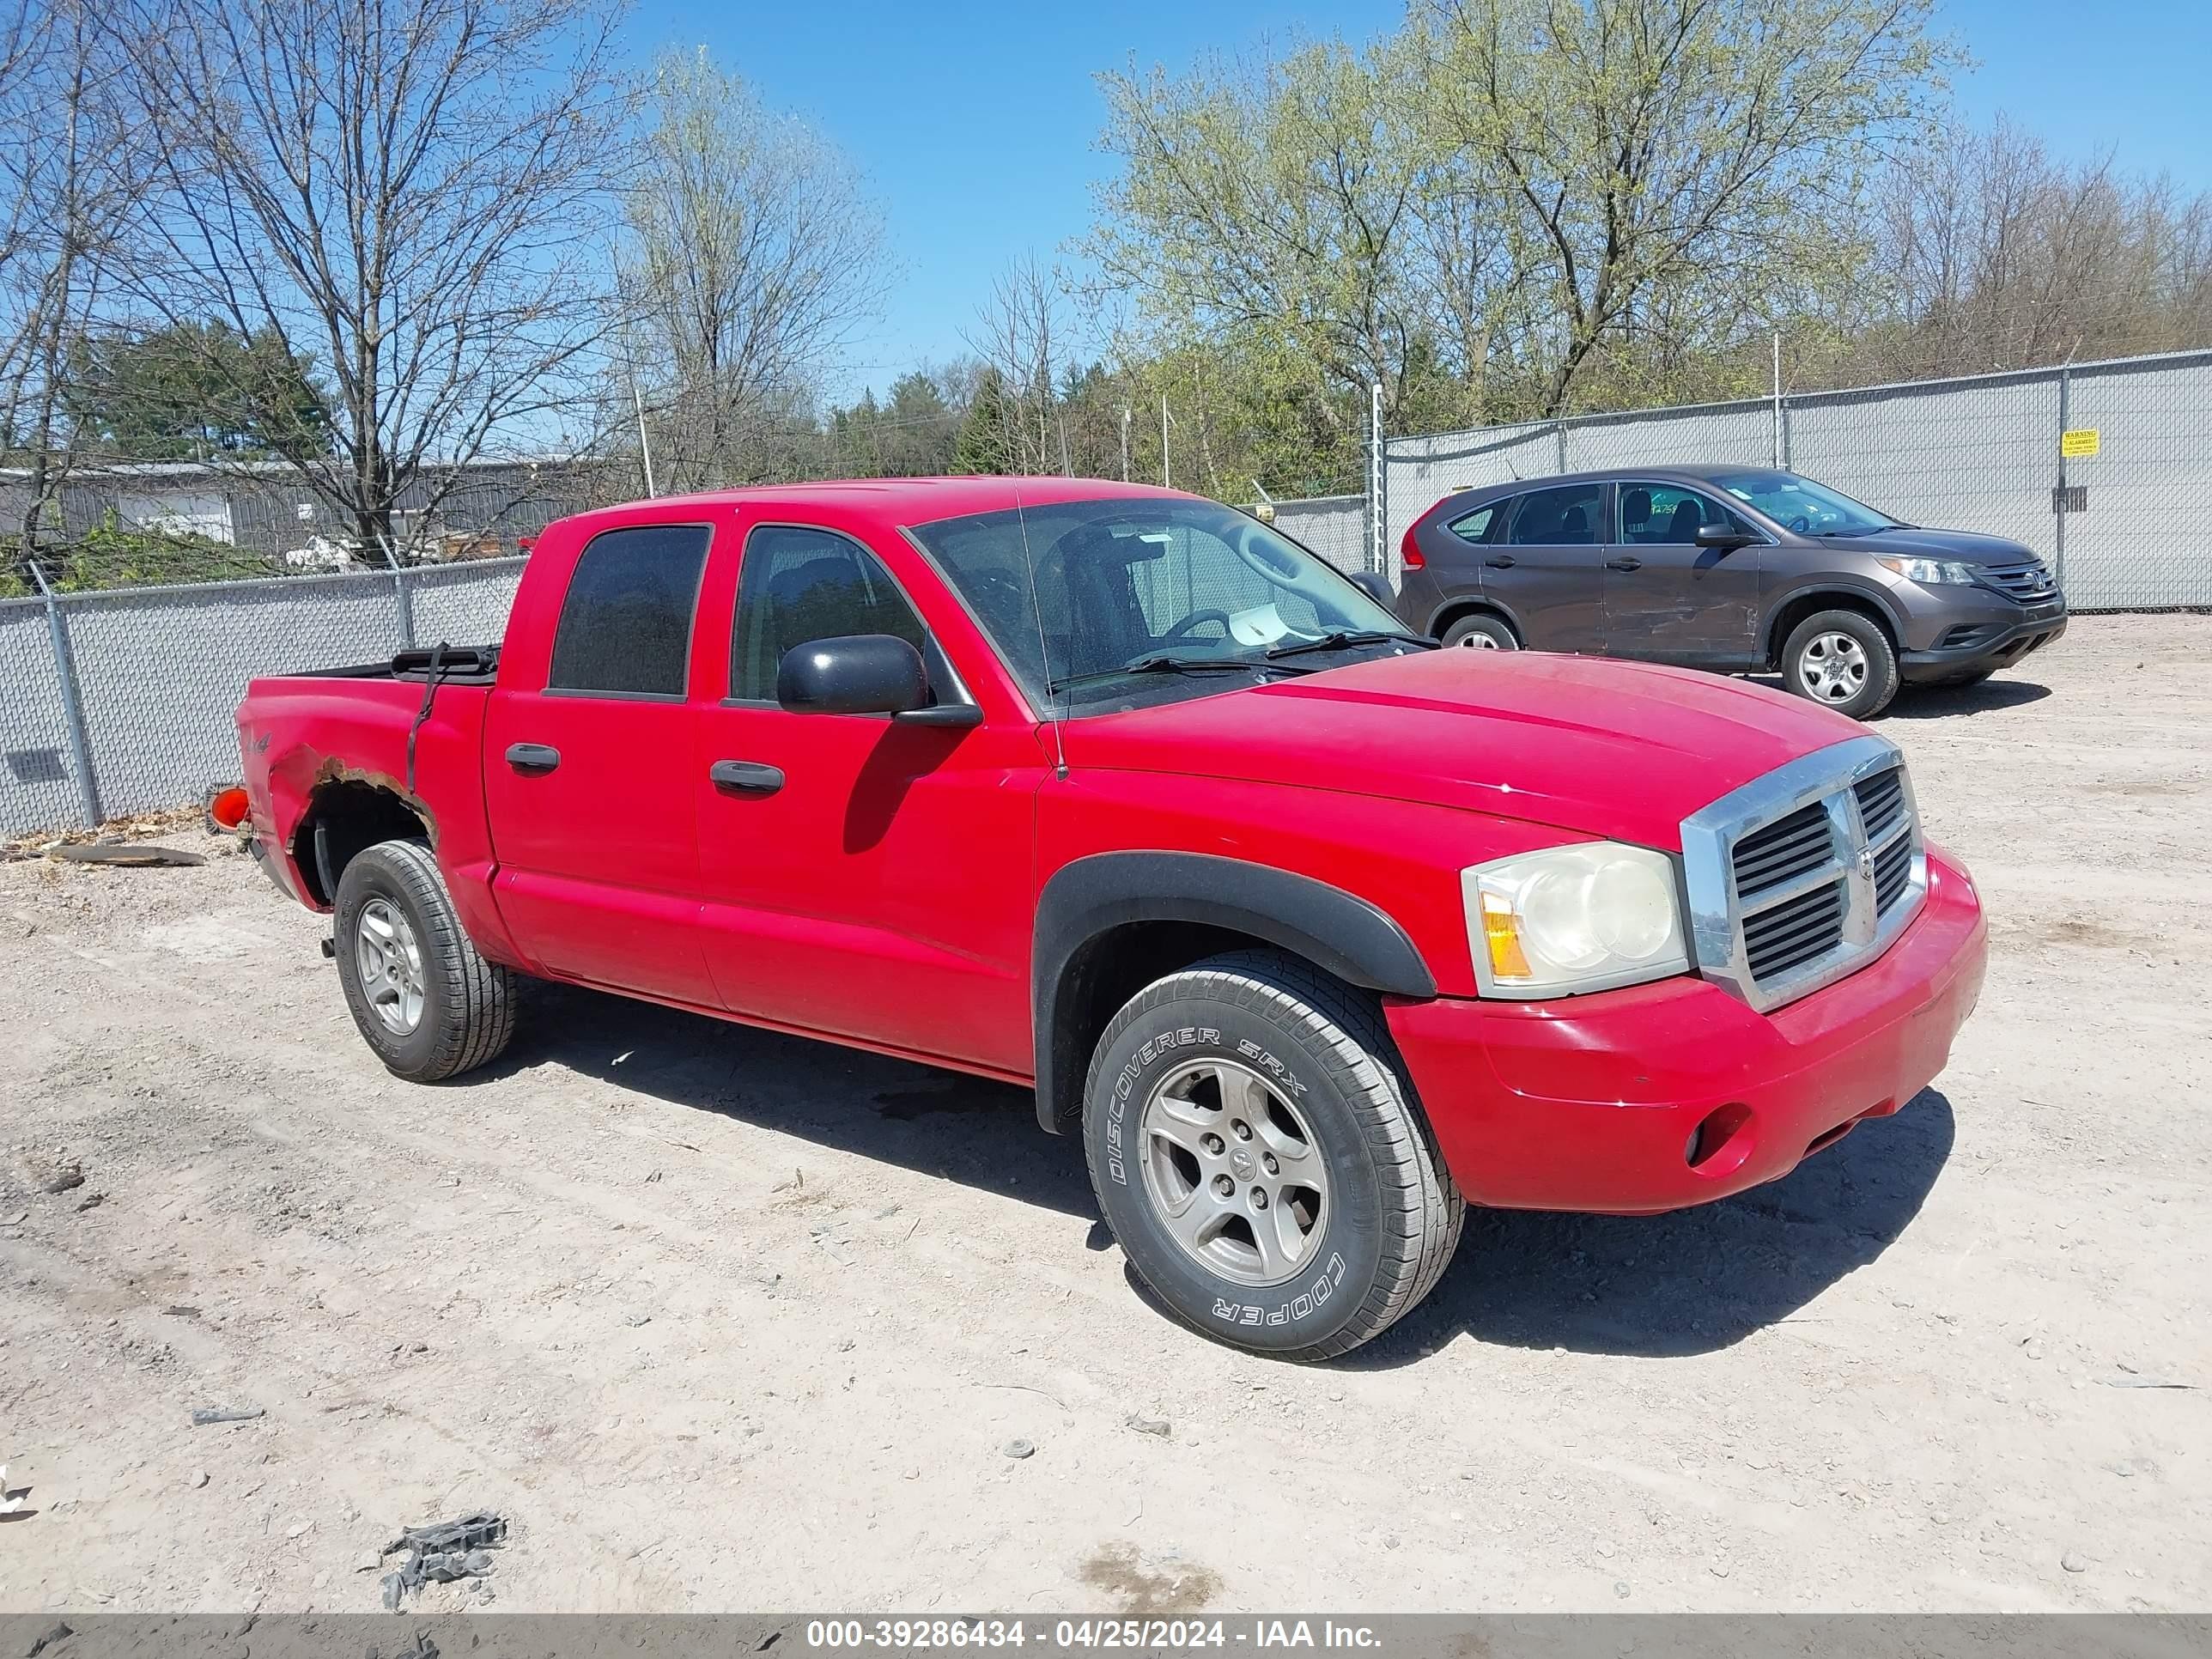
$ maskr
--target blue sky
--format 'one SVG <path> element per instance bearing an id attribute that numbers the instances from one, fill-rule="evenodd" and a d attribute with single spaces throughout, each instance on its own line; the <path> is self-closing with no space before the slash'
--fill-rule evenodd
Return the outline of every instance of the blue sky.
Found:
<path id="1" fill-rule="evenodd" d="M 872 0 L 746 7 L 641 0 L 630 28 L 641 58 L 659 45 L 707 46 L 719 62 L 751 79 L 768 104 L 803 113 L 851 154 L 884 204 L 900 268 L 884 317 L 853 354 L 852 386 L 883 386 L 917 360 L 958 355 L 978 301 L 1012 258 L 1031 252 L 1046 259 L 1090 223 L 1090 185 L 1107 167 L 1092 146 L 1103 114 L 1092 74 L 1135 61 L 1180 68 L 1209 48 L 1238 49 L 1304 35 L 1365 39 L 1392 27 L 1403 9 L 1393 0 L 1256 0 L 1231 6 L 1193 0 L 1125 0 L 1120 4 L 921 4 Z M 2212 56 L 2212 7 L 2203 0 L 1939 0 L 1939 26 L 1960 39 L 1978 64 L 1957 86 L 1962 109 L 1978 118 L 2003 109 L 2069 157 L 2115 147 L 2124 166 L 2212 188 L 2212 120 L 2204 80 Z"/>

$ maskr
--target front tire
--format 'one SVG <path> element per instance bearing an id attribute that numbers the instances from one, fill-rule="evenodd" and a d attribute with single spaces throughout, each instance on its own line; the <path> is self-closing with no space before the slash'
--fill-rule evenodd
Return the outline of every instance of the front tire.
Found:
<path id="1" fill-rule="evenodd" d="M 1387 1028 L 1374 1005 L 1304 963 L 1271 951 L 1224 954 L 1153 982 L 1119 1011 L 1096 1048 L 1085 1093 L 1084 1137 L 1095 1195 L 1133 1272 L 1178 1320 L 1214 1340 L 1249 1351 L 1304 1362 L 1334 1358 L 1374 1338 L 1419 1304 L 1440 1279 L 1459 1239 L 1465 1205 L 1419 1116 Z"/>
<path id="2" fill-rule="evenodd" d="M 1896 651 L 1884 629 L 1870 617 L 1856 611 L 1832 610 L 1811 615 L 1791 632 L 1783 651 L 1783 675 L 1789 691 L 1857 720 L 1870 719 L 1889 705 L 1899 690 L 1899 676 Z"/>
<path id="3" fill-rule="evenodd" d="M 419 1083 L 441 1081 L 487 1063 L 507 1048 L 515 1025 L 515 976 L 510 969 L 482 957 L 462 928 L 432 852 L 422 841 L 392 840 L 368 847 L 344 866 L 335 908 L 334 952 L 348 1006 L 364 1040 L 394 1075 Z"/>

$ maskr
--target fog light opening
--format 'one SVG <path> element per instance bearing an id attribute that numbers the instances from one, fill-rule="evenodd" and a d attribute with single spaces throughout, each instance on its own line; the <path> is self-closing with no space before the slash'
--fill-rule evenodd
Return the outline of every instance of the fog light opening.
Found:
<path id="1" fill-rule="evenodd" d="M 1749 1154 L 1753 1139 L 1751 1129 L 1753 1115 L 1748 1107 L 1740 1103 L 1732 1103 L 1717 1109 L 1701 1120 L 1688 1137 L 1685 1149 L 1686 1164 L 1692 1169 L 1708 1175 L 1721 1175 L 1739 1167 Z"/>

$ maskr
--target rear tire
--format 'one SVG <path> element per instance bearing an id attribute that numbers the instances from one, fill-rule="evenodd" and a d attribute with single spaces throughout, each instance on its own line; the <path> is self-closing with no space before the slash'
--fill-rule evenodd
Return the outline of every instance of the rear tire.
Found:
<path id="1" fill-rule="evenodd" d="M 1521 649 L 1518 639 L 1510 624 L 1494 614 L 1477 613 L 1459 618 L 1447 628 L 1442 637 L 1446 647 L 1512 651 Z"/>
<path id="2" fill-rule="evenodd" d="M 1176 1318 L 1215 1341 L 1301 1362 L 1334 1358 L 1374 1338 L 1419 1304 L 1439 1280 L 1458 1243 L 1466 1206 L 1418 1110 L 1378 1008 L 1303 961 L 1269 951 L 1243 951 L 1214 957 L 1149 985 L 1116 1014 L 1096 1048 L 1085 1092 L 1084 1137 L 1094 1194 L 1132 1269 Z"/>
<path id="3" fill-rule="evenodd" d="M 1782 667 L 1789 691 L 1857 720 L 1869 720 L 1888 706 L 1899 690 L 1899 676 L 1896 652 L 1885 629 L 1871 617 L 1855 611 L 1832 610 L 1813 614 L 1793 630 L 1784 648 Z"/>
<path id="4" fill-rule="evenodd" d="M 333 933 L 336 960 L 349 1007 L 365 1041 L 393 1074 L 414 1082 L 439 1082 L 487 1063 L 506 1048 L 515 1027 L 516 991 L 514 972 L 482 957 L 462 928 L 433 854 L 420 840 L 392 840 L 373 845 L 348 862 L 339 882 Z"/>

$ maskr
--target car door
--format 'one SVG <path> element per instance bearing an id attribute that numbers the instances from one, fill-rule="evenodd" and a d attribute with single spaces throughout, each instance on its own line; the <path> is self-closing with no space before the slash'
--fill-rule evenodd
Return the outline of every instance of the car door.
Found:
<path id="1" fill-rule="evenodd" d="M 509 630 L 523 645 L 509 655 L 487 708 L 483 762 L 485 803 L 500 869 L 494 886 L 501 914 L 531 964 L 548 974 L 712 1008 L 718 1002 L 698 938 L 699 892 L 691 761 L 694 712 L 688 701 L 695 623 L 714 527 L 699 523 L 629 525 L 593 535 L 577 554 L 554 614 Z M 563 550 L 541 544 L 533 557 L 558 559 Z"/>
<path id="2" fill-rule="evenodd" d="M 1483 549 L 1482 592 L 1508 615 L 1528 649 L 1599 653 L 1605 648 L 1602 560 L 1603 486 L 1587 481 L 1534 490 L 1515 500 L 1502 533 Z"/>
<path id="3" fill-rule="evenodd" d="M 690 771 L 699 830 L 704 948 L 724 1006 L 747 1019 L 1025 1076 L 1030 1064 L 1028 963 L 1034 895 L 1030 866 L 1036 792 L 1044 775 L 1044 753 L 1026 711 L 978 704 L 909 596 L 925 590 L 942 609 L 954 605 L 903 543 L 888 550 L 908 580 L 903 587 L 883 553 L 854 534 L 817 524 L 757 523 L 748 527 L 726 634 L 727 696 L 702 711 Z M 776 670 L 786 651 L 812 639 L 885 633 L 916 644 L 930 667 L 939 724 L 885 715 L 786 712 L 775 700 Z"/>
<path id="4" fill-rule="evenodd" d="M 1618 656 L 1712 667 L 1746 667 L 1755 655 L 1761 540 L 1746 522 L 1709 495 L 1680 483 L 1630 481 L 1614 486 L 1617 511 L 1606 550 L 1604 592 L 1607 652 Z M 1702 524 L 1723 524 L 1752 538 L 1746 544 L 1726 550 L 1698 546 L 1694 537 Z"/>

